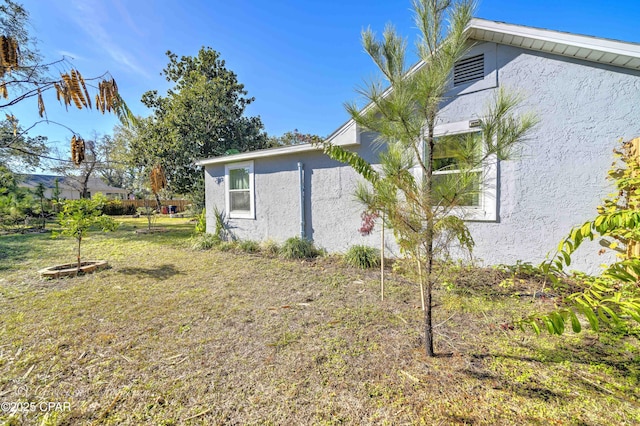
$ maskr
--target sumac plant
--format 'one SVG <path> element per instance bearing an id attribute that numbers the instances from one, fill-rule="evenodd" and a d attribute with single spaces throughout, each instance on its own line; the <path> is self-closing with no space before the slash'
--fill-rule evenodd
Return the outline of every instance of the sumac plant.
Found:
<path id="1" fill-rule="evenodd" d="M 567 276 L 565 269 L 571 264 L 571 256 L 585 240 L 599 239 L 601 244 L 607 248 L 600 252 L 614 251 L 618 260 L 608 265 L 599 277 L 581 275 L 575 276 L 583 287 L 582 291 L 569 295 L 559 309 L 547 314 L 536 314 L 521 322 L 521 326 L 529 324 L 537 334 L 544 328 L 551 334 L 562 334 L 569 323 L 574 332 L 580 332 L 582 328 L 578 316 L 583 315 L 587 320 L 591 329 L 598 332 L 603 325 L 616 328 L 627 327 L 634 321 L 640 324 L 640 137 L 631 141 L 622 143 L 622 148 L 614 150 L 615 160 L 608 174 L 608 179 L 614 182 L 616 189 L 597 209 L 598 214 L 594 219 L 572 229 L 568 236 L 560 242 L 555 255 L 541 265 L 541 269 L 546 273 L 553 285 L 559 285 L 561 279 Z"/>

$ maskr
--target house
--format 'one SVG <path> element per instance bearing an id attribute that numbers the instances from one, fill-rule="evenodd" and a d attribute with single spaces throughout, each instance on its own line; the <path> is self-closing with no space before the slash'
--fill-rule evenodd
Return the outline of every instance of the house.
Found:
<path id="1" fill-rule="evenodd" d="M 473 45 L 463 60 L 456 64 L 448 99 L 441 109 L 436 135 L 468 132 L 500 86 L 522 94 L 521 110 L 535 112 L 540 121 L 517 159 L 486 165 L 480 196 L 469 202 L 467 209 L 470 231 L 476 243 L 474 257 L 486 264 L 512 264 L 519 260 L 534 263 L 542 261 L 572 227 L 593 217 L 601 200 L 611 189 L 605 177 L 612 160 L 612 150 L 621 138 L 627 140 L 640 135 L 640 45 L 636 44 L 473 18 L 468 28 Z M 200 160 L 198 164 L 204 166 L 208 230 L 213 231 L 215 224 L 213 213 L 214 205 L 226 212 L 231 230 L 239 239 L 281 240 L 300 234 L 332 252 L 340 252 L 355 244 L 379 245 L 379 235 L 361 236 L 359 232 L 362 208 L 354 199 L 354 187 L 361 178 L 348 166 L 332 160 L 309 144 L 263 150 Z M 368 161 L 376 163 L 375 135 L 363 131 L 348 121 L 328 137 L 331 142 L 357 152 Z M 603 260 L 597 256 L 597 242 L 577 251 L 572 267 L 595 273 Z M 393 254 L 395 249 L 390 236 L 387 244 Z"/>
<path id="2" fill-rule="evenodd" d="M 81 194 L 81 185 L 72 177 L 33 174 L 31 175 L 24 175 L 22 182 L 18 185 L 33 190 L 41 183 L 45 186 L 45 198 L 52 199 L 56 178 L 58 181 L 58 185 L 60 192 L 59 199 L 79 199 Z M 89 178 L 87 185 L 88 191 L 90 196 L 99 192 L 111 199 L 127 199 L 129 191 L 125 189 L 110 186 L 106 184 L 99 178 Z"/>

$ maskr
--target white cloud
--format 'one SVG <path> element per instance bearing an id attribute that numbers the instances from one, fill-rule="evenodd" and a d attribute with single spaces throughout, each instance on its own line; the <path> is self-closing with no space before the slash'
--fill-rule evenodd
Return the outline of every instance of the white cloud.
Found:
<path id="1" fill-rule="evenodd" d="M 110 0 L 72 0 L 73 7 L 72 18 L 76 23 L 87 35 L 91 39 L 111 57 L 115 61 L 124 67 L 146 78 L 150 78 L 150 74 L 136 61 L 135 56 L 117 44 L 111 36 L 108 27 L 110 19 L 119 19 L 116 17 L 110 17 L 109 12 L 111 4 Z M 113 26 L 112 31 L 122 31 L 122 28 L 117 28 Z M 122 4 L 118 8 L 122 15 Z"/>

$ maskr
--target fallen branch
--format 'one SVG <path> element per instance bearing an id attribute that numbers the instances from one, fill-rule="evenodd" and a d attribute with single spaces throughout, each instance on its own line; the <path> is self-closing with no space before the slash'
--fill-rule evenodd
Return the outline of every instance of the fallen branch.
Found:
<path id="1" fill-rule="evenodd" d="M 31 366 L 28 370 L 23 376 L 22 378 L 23 380 L 27 378 L 33 370 L 35 366 L 35 364 Z"/>
<path id="2" fill-rule="evenodd" d="M 208 409 L 203 411 L 199 413 L 184 419 L 185 422 L 192 419 L 203 416 L 203 415 L 207 414 L 212 411 L 212 407 Z"/>
<path id="3" fill-rule="evenodd" d="M 111 403 L 103 412 L 92 424 L 92 425 L 96 425 L 98 424 L 107 417 L 110 412 L 114 409 L 118 401 L 121 397 L 122 391 L 115 396 L 115 397 Z"/>
<path id="4" fill-rule="evenodd" d="M 399 372 L 406 376 L 408 378 L 416 383 L 420 383 L 420 380 L 417 378 L 413 376 L 407 372 L 403 370 L 399 370 Z"/>
<path id="5" fill-rule="evenodd" d="M 169 361 L 180 357 L 185 356 L 182 353 L 180 354 L 178 354 L 165 359 L 165 361 Z"/>
<path id="6" fill-rule="evenodd" d="M 408 324 L 408 321 L 398 314 L 395 314 L 396 318 L 397 317 L 406 324 Z"/>

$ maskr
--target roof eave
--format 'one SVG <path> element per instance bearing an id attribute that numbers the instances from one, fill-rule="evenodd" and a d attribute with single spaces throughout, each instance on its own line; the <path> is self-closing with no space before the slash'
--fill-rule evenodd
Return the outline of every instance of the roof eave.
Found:
<path id="1" fill-rule="evenodd" d="M 629 69 L 640 70 L 640 44 L 569 33 L 492 21 L 476 18 L 472 18 L 468 28 L 470 38 L 481 41 L 486 41 L 555 54 L 602 64 L 617 66 Z"/>
<path id="2" fill-rule="evenodd" d="M 194 165 L 201 166 L 206 166 L 220 164 L 226 164 L 236 162 L 272 157 L 315 151 L 321 152 L 323 147 L 307 143 L 305 144 L 295 145 L 273 148 L 259 150 L 224 156 L 208 158 L 196 161 Z M 333 143 L 335 145 L 345 147 L 351 147 L 360 145 L 360 132 L 353 120 L 349 120 L 327 137 L 326 141 Z"/>

